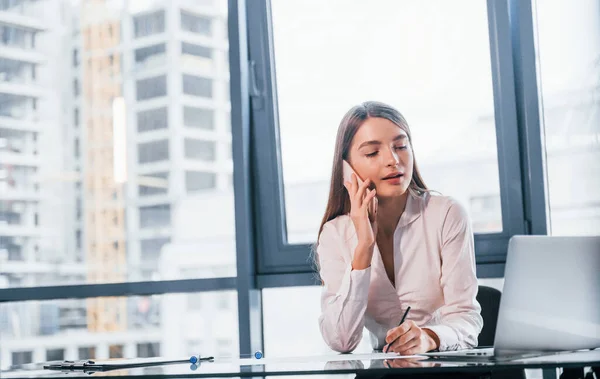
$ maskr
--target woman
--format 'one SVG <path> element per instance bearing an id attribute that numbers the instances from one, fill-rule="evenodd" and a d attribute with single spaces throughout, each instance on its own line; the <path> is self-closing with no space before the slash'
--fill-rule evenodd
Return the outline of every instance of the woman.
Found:
<path id="1" fill-rule="evenodd" d="M 320 275 L 324 285 L 322 293 L 322 313 L 319 319 L 321 332 L 329 347 L 340 352 L 352 352 L 360 342 L 364 326 L 370 331 L 373 348 L 409 355 L 435 350 L 452 350 L 475 347 L 483 324 L 476 296 L 478 287 L 475 271 L 474 244 L 469 218 L 464 208 L 450 197 L 432 196 L 423 182 L 415 161 L 408 124 L 400 113 L 390 106 L 376 102 L 367 102 L 349 109 L 338 129 L 329 199 L 321 225 L 316 249 Z M 343 161 L 348 162 L 354 171 L 349 181 L 343 181 Z M 404 323 L 397 326 L 408 306 L 412 307 Z"/>

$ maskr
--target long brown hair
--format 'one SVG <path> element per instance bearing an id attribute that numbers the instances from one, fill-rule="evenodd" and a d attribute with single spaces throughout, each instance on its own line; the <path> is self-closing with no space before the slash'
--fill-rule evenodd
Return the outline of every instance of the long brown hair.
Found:
<path id="1" fill-rule="evenodd" d="M 339 126 L 337 133 L 335 149 L 333 159 L 332 172 L 328 200 L 325 212 L 319 230 L 317 240 L 317 244 L 324 225 L 327 222 L 350 212 L 350 198 L 343 184 L 343 160 L 348 160 L 351 143 L 359 127 L 369 118 L 384 118 L 392 122 L 402 129 L 407 135 L 412 148 L 412 138 L 408 124 L 402 114 L 397 110 L 391 106 L 380 102 L 369 101 L 353 107 L 345 114 Z M 428 189 L 421 176 L 415 158 L 413 161 L 413 172 L 409 188 L 410 192 L 419 196 L 428 191 Z"/>

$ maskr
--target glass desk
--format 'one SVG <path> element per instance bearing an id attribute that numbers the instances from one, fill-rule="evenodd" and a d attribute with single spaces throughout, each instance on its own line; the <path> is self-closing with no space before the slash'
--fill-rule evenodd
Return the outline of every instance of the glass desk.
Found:
<path id="1" fill-rule="evenodd" d="M 487 362 L 461 361 L 456 358 L 422 357 L 399 357 L 393 353 L 343 354 L 306 357 L 247 359 L 216 359 L 198 364 L 191 364 L 189 359 L 167 360 L 163 358 L 154 358 L 130 360 L 89 361 L 79 361 L 66 364 L 62 370 L 43 369 L 46 366 L 64 362 L 52 362 L 24 365 L 0 372 L 0 378 L 65 378 L 114 376 L 132 378 L 150 377 L 158 379 L 177 378 L 214 378 L 221 377 L 314 376 L 371 378 L 394 377 L 418 377 L 422 378 L 445 377 L 479 377 L 492 378 L 525 377 L 525 369 L 537 369 L 542 371 L 538 377 L 549 378 L 557 378 L 557 369 L 562 372 L 559 377 L 566 379 L 577 378 L 587 379 L 600 377 L 600 349 L 545 355 L 530 358 L 499 362 Z M 102 367 L 108 371 L 95 371 Z M 92 366 L 82 365 L 85 362 Z M 145 367 L 131 367 L 136 365 Z"/>

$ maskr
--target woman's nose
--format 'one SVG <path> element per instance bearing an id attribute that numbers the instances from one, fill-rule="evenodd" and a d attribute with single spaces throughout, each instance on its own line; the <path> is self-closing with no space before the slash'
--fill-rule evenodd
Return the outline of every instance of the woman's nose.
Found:
<path id="1" fill-rule="evenodd" d="M 387 166 L 395 166 L 399 164 L 400 160 L 398 156 L 394 150 L 390 148 L 391 149 L 386 149 L 387 151 L 386 159 L 387 163 Z"/>

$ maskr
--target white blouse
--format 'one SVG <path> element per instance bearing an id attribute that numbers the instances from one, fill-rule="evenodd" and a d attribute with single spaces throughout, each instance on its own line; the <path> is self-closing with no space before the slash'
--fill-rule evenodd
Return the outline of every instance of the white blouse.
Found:
<path id="1" fill-rule="evenodd" d="M 412 306 L 406 320 L 412 320 L 420 327 L 427 327 L 436 333 L 440 340 L 439 351 L 462 349 L 475 347 L 483 324 L 480 305 L 476 300 L 478 285 L 475 268 L 474 244 L 470 221 L 466 211 L 457 201 L 449 197 L 426 194 L 422 196 L 409 195 L 405 209 L 395 230 L 393 239 L 395 287 L 388 278 L 379 249 L 375 245 L 371 267 L 361 270 L 353 270 L 351 264 L 358 241 L 353 223 L 348 215 L 342 215 L 326 223 L 320 236 L 317 251 L 321 279 L 324 283 L 321 300 L 320 330 L 325 341 L 333 349 L 339 352 L 349 352 L 355 349 L 361 339 L 364 326 L 369 330 L 373 349 L 383 349 L 387 331 L 397 326 L 406 308 Z"/>

